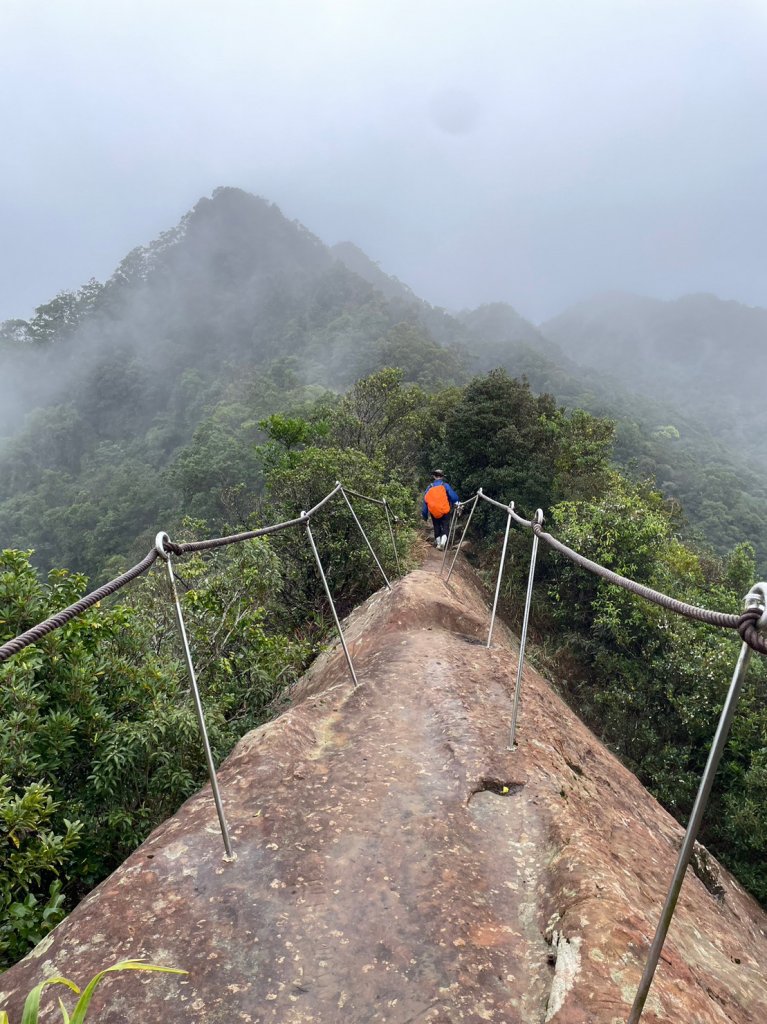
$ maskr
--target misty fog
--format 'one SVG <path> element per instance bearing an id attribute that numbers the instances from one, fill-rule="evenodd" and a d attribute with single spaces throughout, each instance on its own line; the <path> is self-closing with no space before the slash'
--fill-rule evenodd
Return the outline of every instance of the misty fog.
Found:
<path id="1" fill-rule="evenodd" d="M 766 204 L 767 137 L 761 128 L 767 93 L 764 65 L 767 13 L 762 1 L 614 0 L 489 2 L 476 9 L 459 0 L 351 4 L 336 2 L 275 5 L 229 0 L 213 5 L 138 0 L 127 7 L 72 0 L 64 5 L 9 0 L 0 7 L 5 145 L 0 196 L 0 319 L 23 318 L 60 291 L 107 278 L 126 252 L 156 236 L 217 185 L 234 185 L 266 197 L 329 244 L 350 239 L 429 302 L 455 310 L 505 300 L 534 322 L 549 319 L 594 292 L 617 288 L 664 299 L 704 291 L 748 304 L 767 305 Z"/>
<path id="2" fill-rule="evenodd" d="M 765 252 L 767 137 L 760 128 L 767 92 L 763 70 L 767 17 L 761 2 L 539 2 L 386 4 L 298 3 L 276 8 L 233 0 L 215 6 L 138 1 L 125 10 L 74 0 L 65 6 L 10 2 L 0 10 L 7 145 L 2 163 L 0 275 L 0 523 L 16 543 L 38 544 L 15 525 L 39 515 L 47 499 L 78 501 L 80 473 L 134 458 L 150 492 L 152 474 L 170 469 L 212 411 L 221 395 L 260 386 L 345 390 L 356 378 L 394 361 L 414 383 L 460 383 L 499 364 L 570 406 L 584 404 L 598 414 L 625 416 L 625 458 L 640 442 L 653 451 L 638 463 L 706 519 L 724 516 L 727 476 L 749 496 L 744 529 L 759 530 L 759 479 L 744 461 L 765 465 L 758 438 L 765 416 L 760 398 L 766 347 L 767 257 Z M 725 468 L 699 501 L 678 461 L 701 449 Z"/>

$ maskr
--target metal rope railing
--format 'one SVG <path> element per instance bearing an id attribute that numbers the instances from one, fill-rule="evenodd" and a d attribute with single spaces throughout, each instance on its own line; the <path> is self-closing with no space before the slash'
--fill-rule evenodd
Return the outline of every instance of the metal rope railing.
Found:
<path id="1" fill-rule="evenodd" d="M 514 502 L 505 505 L 484 494 L 481 488 L 466 504 L 472 502 L 471 515 L 480 499 L 508 513 L 487 643 L 490 648 L 508 540 L 511 519 L 532 530 L 533 540 L 517 670 L 509 744 L 509 751 L 514 749 L 527 631 L 529 620 L 538 542 L 542 541 L 575 564 L 613 584 L 684 617 L 718 627 L 737 629 L 742 639 L 740 652 L 677 860 L 674 872 L 631 1010 L 627 1024 L 639 1024 L 676 906 L 727 738 L 734 717 L 748 664 L 754 650 L 767 655 L 767 583 L 756 584 L 744 599 L 745 611 L 740 615 L 720 612 L 685 603 L 614 572 L 575 551 L 542 529 L 543 513 L 539 508 L 533 520 L 525 520 L 514 511 Z M 462 539 L 471 520 L 470 514 Z M 456 553 L 447 581 L 455 564 Z"/>
<path id="2" fill-rule="evenodd" d="M 534 533 L 549 546 L 576 564 L 622 588 L 685 617 L 719 627 L 738 629 L 741 616 L 716 611 L 685 603 L 614 572 L 583 556 L 544 531 L 539 522 L 530 524 Z"/>
<path id="3" fill-rule="evenodd" d="M 564 544 L 542 528 L 542 517 L 531 520 L 525 519 L 516 512 L 513 501 L 508 506 L 488 496 L 481 489 L 471 498 L 455 507 L 462 509 L 473 503 L 472 514 L 478 498 L 506 513 L 509 518 L 522 526 L 532 529 L 533 533 L 550 547 L 581 567 L 624 589 L 685 617 L 719 627 L 736 629 L 747 644 L 759 653 L 767 654 L 767 639 L 761 634 L 767 625 L 767 615 L 755 615 L 754 609 L 747 609 L 739 615 L 717 611 L 686 603 L 623 576 L 591 560 Z"/>
<path id="4" fill-rule="evenodd" d="M 396 568 L 398 576 L 400 573 L 400 566 L 397 547 L 392 523 L 398 522 L 397 517 L 390 514 L 388 504 L 386 499 L 377 499 L 367 495 L 362 494 L 350 488 L 343 487 L 342 490 L 345 497 L 349 495 L 383 508 L 385 512 L 392 545 Z M 354 512 L 347 497 L 347 502 L 354 516 Z"/>
<path id="5" fill-rule="evenodd" d="M 142 560 L 130 569 L 77 601 L 0 646 L 0 665 L 49 633 L 61 627 L 105 598 L 112 595 L 143 574 L 150 568 L 160 555 L 155 545 Z M 314 506 L 296 518 L 254 530 L 225 536 L 180 544 L 174 542 L 164 533 L 164 549 L 178 556 L 190 553 L 207 551 L 277 533 L 290 528 L 304 525 L 336 495 L 344 489 L 342 483 L 337 481 L 335 487 Z M 346 489 L 346 492 L 387 508 L 386 502 Z M 356 521 L 372 553 L 372 548 L 356 516 Z"/>
<path id="6" fill-rule="evenodd" d="M 225 860 L 231 862 L 235 859 L 207 731 L 197 679 L 177 590 L 171 556 L 211 550 L 280 532 L 296 526 L 304 529 L 329 603 L 355 689 L 359 683 L 323 566 L 310 526 L 312 518 L 338 494 L 342 496 L 389 590 L 391 586 L 380 561 L 349 499 L 350 494 L 384 508 L 398 571 L 399 563 L 391 517 L 386 502 L 344 488 L 338 480 L 335 487 L 315 505 L 297 518 L 250 531 L 183 544 L 174 543 L 165 532 L 158 532 L 154 548 L 138 563 L 126 572 L 57 613 L 0 646 L 0 665 L 122 588 L 149 570 L 158 558 L 166 563 L 171 596 L 188 674 L 212 792 L 225 850 Z"/>
<path id="7" fill-rule="evenodd" d="M 159 556 L 154 548 L 139 563 L 121 575 L 54 615 L 0 646 L 0 665 L 19 652 L 42 638 L 49 633 L 61 627 L 103 599 L 115 593 L 147 571 Z"/>

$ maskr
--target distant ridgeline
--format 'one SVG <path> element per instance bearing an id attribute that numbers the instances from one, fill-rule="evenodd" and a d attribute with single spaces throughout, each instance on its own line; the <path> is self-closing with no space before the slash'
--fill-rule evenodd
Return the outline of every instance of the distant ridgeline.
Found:
<path id="1" fill-rule="evenodd" d="M 39 566 L 67 565 L 96 574 L 107 572 L 109 559 L 130 557 L 145 548 L 149 533 L 161 520 L 170 526 L 187 514 L 215 525 L 247 522 L 263 489 L 263 456 L 255 449 L 267 439 L 258 421 L 277 412 L 300 413 L 323 396 L 329 406 L 359 379 L 386 366 L 401 367 L 403 382 L 418 385 L 431 395 L 497 366 L 527 377 L 534 391 L 551 393 L 559 403 L 616 419 L 615 459 L 637 479 L 650 479 L 681 506 L 680 528 L 709 542 L 719 554 L 746 538 L 756 545 L 761 565 L 767 564 L 767 510 L 761 425 L 767 414 L 758 394 L 766 352 L 767 313 L 701 295 L 667 304 L 628 296 L 611 296 L 569 311 L 539 330 L 506 305 L 496 304 L 455 315 L 431 306 L 348 243 L 331 248 L 269 203 L 237 189 L 221 188 L 197 204 L 174 228 L 128 254 L 105 284 L 93 281 L 38 308 L 31 321 L 8 321 L 0 327 L 0 449 L 0 547 L 35 548 Z"/>

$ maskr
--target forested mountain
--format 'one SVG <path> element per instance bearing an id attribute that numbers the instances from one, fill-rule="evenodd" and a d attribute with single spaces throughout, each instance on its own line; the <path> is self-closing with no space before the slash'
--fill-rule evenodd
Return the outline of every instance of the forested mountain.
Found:
<path id="1" fill-rule="evenodd" d="M 722 377 L 723 399 L 719 406 L 721 431 L 708 411 L 713 400 L 696 391 L 694 383 L 678 368 L 676 399 L 673 386 L 642 389 L 634 384 L 635 373 L 630 364 L 635 327 L 625 306 L 627 329 L 619 344 L 625 363 L 623 375 L 616 371 L 612 357 L 596 358 L 597 345 L 584 325 L 577 344 L 560 345 L 560 333 L 568 340 L 560 319 L 537 328 L 506 304 L 491 304 L 458 316 L 471 335 L 468 347 L 479 370 L 501 365 L 515 375 L 525 375 L 536 391 L 550 393 L 568 408 L 581 408 L 599 416 L 607 416 L 616 421 L 615 461 L 635 479 L 652 480 L 685 515 L 680 525 L 687 538 L 703 538 L 722 554 L 744 538 L 756 544 L 760 566 L 767 570 L 767 484 L 755 461 L 733 441 L 738 429 L 727 418 L 727 407 L 735 418 L 736 384 Z M 655 362 L 641 362 L 641 346 L 637 343 L 637 363 L 645 368 L 647 380 L 654 381 Z M 757 442 L 755 436 L 749 437 L 751 447 Z"/>
<path id="2" fill-rule="evenodd" d="M 333 257 L 329 249 L 299 224 L 289 222 L 273 204 L 235 189 L 218 189 L 211 199 L 203 199 L 175 227 L 150 244 L 131 251 L 104 286 L 94 282 L 75 293 L 64 293 L 38 309 L 31 322 L 11 321 L 0 330 L 3 378 L 17 372 L 19 357 L 44 344 L 51 369 L 37 385 L 37 396 L 69 399 L 73 390 L 88 391 L 97 375 L 120 353 L 123 379 L 130 374 L 133 392 L 143 392 L 134 423 L 138 431 L 144 406 L 162 408 L 183 367 L 219 376 L 233 365 L 253 365 L 290 355 L 301 358 L 296 368 L 302 381 L 345 387 L 368 369 L 365 347 L 384 337 L 392 326 L 404 319 L 403 308 L 383 300 L 377 291 Z M 8 433 L 14 425 L 6 415 L 2 428 Z"/>
<path id="3" fill-rule="evenodd" d="M 684 509 L 689 526 L 722 553 L 744 538 L 756 543 L 761 564 L 767 564 L 767 487 L 730 441 L 761 415 L 754 397 L 761 374 L 742 372 L 744 352 L 760 363 L 759 332 L 767 314 L 703 296 L 667 303 L 618 296 L 584 305 L 537 329 L 506 304 L 496 303 L 453 315 L 427 304 L 349 242 L 330 248 L 267 201 L 226 187 L 199 202 L 176 227 L 128 254 L 105 284 L 93 281 L 38 308 L 33 319 L 0 325 L 0 543 L 35 550 L 40 566 L 64 564 L 98 574 L 110 557 L 137 552 L 159 521 L 172 526 L 184 513 L 213 522 L 243 523 L 256 506 L 262 479 L 253 445 L 263 438 L 259 418 L 310 399 L 323 390 L 340 394 L 361 377 L 387 365 L 401 367 L 404 379 L 432 389 L 501 366 L 568 406 L 612 417 L 617 423 L 615 458 L 637 478 L 650 478 Z M 741 332 L 738 360 L 725 344 L 728 324 Z M 751 389 L 748 418 L 737 407 L 746 386 Z M 747 438 L 758 449 L 755 430 Z"/>
<path id="4" fill-rule="evenodd" d="M 633 390 L 628 382 L 608 372 L 588 368 L 563 353 L 556 344 L 543 337 L 532 344 L 516 339 L 505 346 L 490 346 L 490 358 L 481 355 L 488 350 L 478 340 L 475 352 L 479 352 L 482 366 L 502 365 L 515 375 L 525 375 L 535 390 L 552 394 L 569 409 L 580 408 L 599 416 L 608 416 L 616 422 L 615 462 L 636 480 L 651 480 L 684 515 L 679 527 L 688 539 L 702 538 L 721 554 L 745 538 L 756 545 L 761 573 L 767 571 L 767 480 L 752 454 L 718 433 L 707 415 L 707 404 L 695 402 L 694 395 L 685 392 L 685 404 L 675 404 L 671 399 L 653 398 Z"/>
<path id="5" fill-rule="evenodd" d="M 405 379 L 431 386 L 467 377 L 464 355 L 438 345 L 420 319 L 432 309 L 412 298 L 388 299 L 339 261 L 318 239 L 263 200 L 234 189 L 219 189 L 155 242 L 132 251 L 103 286 L 94 281 L 76 293 L 64 293 L 38 309 L 32 321 L 3 324 L 0 352 L 0 430 L 12 436 L 0 449 L 0 547 L 33 548 L 42 567 L 64 564 L 97 575 L 112 555 L 128 556 L 144 545 L 158 522 L 172 524 L 186 514 L 217 522 L 242 523 L 257 504 L 261 477 L 252 446 L 263 437 L 257 419 L 327 388 L 339 392 L 382 364 L 402 366 Z"/>
<path id="6" fill-rule="evenodd" d="M 606 372 L 634 392 L 668 403 L 685 415 L 701 419 L 717 438 L 747 451 L 750 458 L 767 468 L 767 455 L 760 440 L 767 423 L 767 411 L 764 404 L 764 378 L 767 373 L 767 310 L 717 298 L 709 294 L 688 295 L 674 301 L 663 301 L 625 293 L 607 293 L 575 306 L 541 326 L 542 333 L 557 343 L 569 357 L 602 373 Z"/>

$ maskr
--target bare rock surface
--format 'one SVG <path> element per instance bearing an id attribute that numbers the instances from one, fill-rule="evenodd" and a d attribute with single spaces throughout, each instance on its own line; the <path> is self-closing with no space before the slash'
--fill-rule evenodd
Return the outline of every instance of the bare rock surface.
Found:
<path id="1" fill-rule="evenodd" d="M 139 957 L 189 970 L 187 978 L 134 974 L 110 977 L 94 999 L 93 1021 L 108 1024 L 127 1021 L 273 1024 L 519 1022 L 526 1024 L 618 1024 L 627 1018 L 683 831 L 581 723 L 534 670 L 525 669 L 517 750 L 506 750 L 517 660 L 515 640 L 499 625 L 490 651 L 483 646 L 490 612 L 469 568 L 460 565 L 447 586 L 438 574 L 442 557 L 433 551 L 423 567 L 356 609 L 345 626 L 361 687 L 352 689 L 340 645 L 321 655 L 292 694 L 292 705 L 281 717 L 244 737 L 220 770 L 220 782 L 238 860 L 226 864 L 209 788 L 190 799 L 26 959 L 0 977 L 0 1003 L 17 1022 L 26 991 L 43 978 L 60 972 L 81 982 L 117 959 Z M 717 884 L 708 888 L 690 871 L 642 1021 L 693 1024 L 746 1024 L 767 1021 L 767 916 L 712 859 Z M 42 1021 L 60 1020 L 50 998 Z"/>

